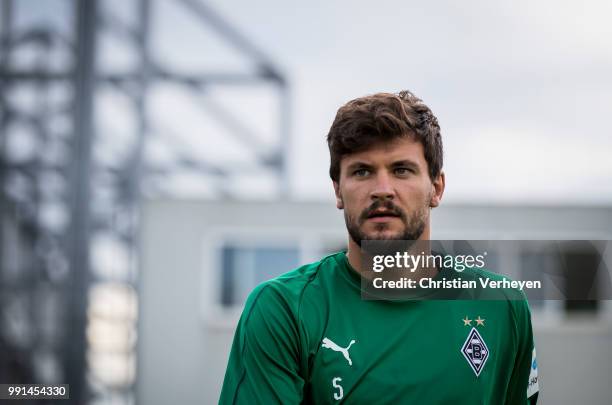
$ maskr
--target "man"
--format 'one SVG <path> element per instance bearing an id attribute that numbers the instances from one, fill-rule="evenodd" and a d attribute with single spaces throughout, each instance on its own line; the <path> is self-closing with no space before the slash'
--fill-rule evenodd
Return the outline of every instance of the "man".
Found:
<path id="1" fill-rule="evenodd" d="M 396 95 L 383 93 L 356 99 L 340 108 L 327 137 L 331 157 L 330 174 L 335 192 L 337 208 L 343 210 L 349 238 L 347 251 L 331 255 L 260 285 L 250 294 L 236 332 L 220 400 L 220 404 L 324 404 L 340 402 L 349 404 L 529 404 L 537 401 L 537 370 L 529 309 L 525 300 L 414 300 L 402 301 L 362 299 L 361 281 L 367 272 L 362 241 L 383 240 L 429 240 L 431 209 L 439 205 L 445 188 L 445 176 L 442 170 L 442 141 L 437 120 L 428 107 L 410 92 L 405 91 Z M 434 277 L 439 277 L 444 269 L 435 269 Z M 475 277 L 482 277 L 484 273 L 466 272 Z M 490 272 L 487 277 L 502 279 Z"/>

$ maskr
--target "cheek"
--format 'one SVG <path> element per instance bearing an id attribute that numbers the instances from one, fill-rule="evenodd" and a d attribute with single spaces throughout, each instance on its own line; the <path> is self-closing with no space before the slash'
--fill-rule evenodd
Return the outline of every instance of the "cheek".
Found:
<path id="1" fill-rule="evenodd" d="M 412 186 L 413 190 L 413 192 L 421 198 L 425 198 L 430 195 L 433 187 L 432 183 L 430 182 L 428 178 L 426 178 Z"/>
<path id="2" fill-rule="evenodd" d="M 342 200 L 344 204 L 345 210 L 348 206 L 351 209 L 358 209 L 363 203 L 365 194 L 363 190 L 357 187 L 348 187 L 342 188 L 340 195 Z M 367 201 L 367 197 L 365 200 Z"/>
<path id="3" fill-rule="evenodd" d="M 415 185 L 414 187 L 410 187 L 406 188 L 402 194 L 401 200 L 403 204 L 410 206 L 421 206 L 425 204 L 429 206 L 430 201 L 431 197 L 431 191 L 428 187 Z"/>

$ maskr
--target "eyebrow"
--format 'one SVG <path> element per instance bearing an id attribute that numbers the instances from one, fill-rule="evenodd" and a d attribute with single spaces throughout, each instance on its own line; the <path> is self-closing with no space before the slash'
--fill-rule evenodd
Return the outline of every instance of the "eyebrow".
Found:
<path id="1" fill-rule="evenodd" d="M 407 166 L 415 169 L 419 169 L 419 165 L 411 160 L 399 160 L 401 161 L 396 161 L 391 164 L 392 167 Z"/>
<path id="2" fill-rule="evenodd" d="M 369 164 L 361 161 L 356 161 L 358 162 L 351 163 L 347 168 L 348 173 L 357 169 L 368 168 L 372 168 L 372 165 Z"/>
<path id="3" fill-rule="evenodd" d="M 408 159 L 400 160 L 391 163 L 391 167 L 407 167 L 411 168 L 415 170 L 421 169 L 417 163 L 413 161 Z M 350 172 L 360 169 L 370 169 L 373 167 L 371 164 L 361 161 L 357 161 L 352 163 L 347 167 L 347 171 Z"/>

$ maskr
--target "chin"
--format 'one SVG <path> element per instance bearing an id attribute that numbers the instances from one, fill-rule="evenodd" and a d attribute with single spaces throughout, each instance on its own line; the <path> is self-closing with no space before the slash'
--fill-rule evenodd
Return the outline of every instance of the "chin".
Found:
<path id="1" fill-rule="evenodd" d="M 390 231 L 387 230 L 383 231 L 375 231 L 366 233 L 367 239 L 372 240 L 398 240 L 402 239 L 402 237 L 403 233 L 398 231 L 399 232 Z"/>

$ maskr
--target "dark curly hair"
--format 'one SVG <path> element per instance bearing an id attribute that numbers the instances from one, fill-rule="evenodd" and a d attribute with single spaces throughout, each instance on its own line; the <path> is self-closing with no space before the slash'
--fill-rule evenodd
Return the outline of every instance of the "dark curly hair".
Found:
<path id="1" fill-rule="evenodd" d="M 429 107 L 420 99 L 409 91 L 405 90 L 397 94 L 385 93 L 379 93 L 351 100 L 339 109 L 327 137 L 331 160 L 329 173 L 332 180 L 338 182 L 340 177 L 340 161 L 346 155 L 368 149 L 378 142 L 391 140 L 403 137 L 410 137 L 422 143 L 430 177 L 433 181 L 441 173 L 443 162 L 443 148 L 439 124 Z"/>

